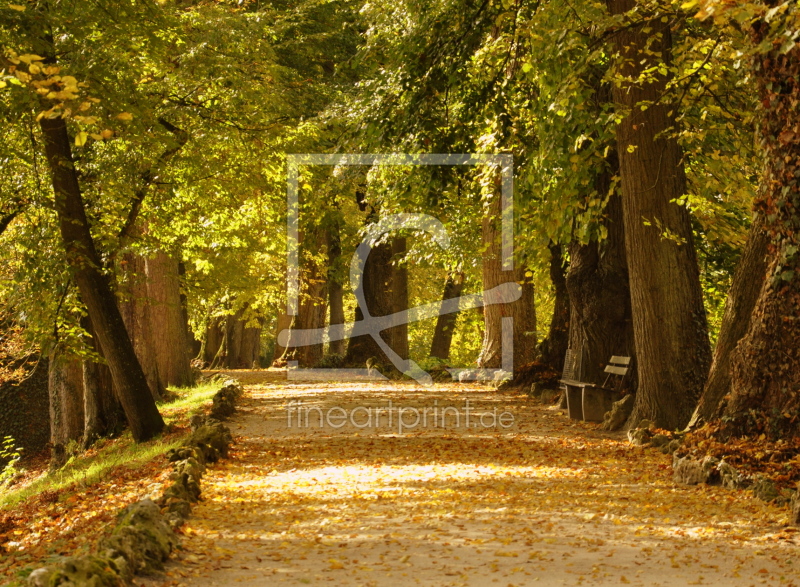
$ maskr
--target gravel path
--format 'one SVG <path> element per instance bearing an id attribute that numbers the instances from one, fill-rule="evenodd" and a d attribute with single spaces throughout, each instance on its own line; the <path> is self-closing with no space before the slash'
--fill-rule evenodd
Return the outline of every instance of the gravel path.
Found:
<path id="1" fill-rule="evenodd" d="M 235 373 L 248 386 L 242 407 L 230 424 L 238 440 L 232 458 L 211 467 L 203 481 L 204 497 L 184 530 L 183 548 L 168 565 L 166 576 L 143 584 L 205 586 L 296 584 L 360 585 L 617 585 L 800 585 L 799 536 L 784 526 L 788 512 L 753 499 L 750 494 L 709 487 L 684 487 L 672 483 L 670 456 L 629 446 L 620 434 L 601 433 L 595 425 L 573 422 L 556 409 L 533 404 L 528 398 L 473 385 L 441 384 L 430 390 L 413 385 L 288 383 L 276 372 Z M 466 427 L 467 401 L 471 419 Z"/>

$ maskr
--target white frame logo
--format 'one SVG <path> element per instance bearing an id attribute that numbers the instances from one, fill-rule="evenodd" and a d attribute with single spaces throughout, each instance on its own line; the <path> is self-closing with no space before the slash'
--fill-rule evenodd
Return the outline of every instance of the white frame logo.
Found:
<path id="1" fill-rule="evenodd" d="M 364 300 L 362 277 L 367 258 L 372 248 L 384 234 L 401 228 L 425 232 L 444 250 L 450 247 L 449 235 L 439 220 L 427 214 L 397 214 L 384 217 L 370 227 L 352 258 L 350 266 L 350 284 L 363 313 L 363 320 L 316 329 L 284 331 L 279 332 L 278 344 L 291 347 L 307 346 L 363 335 L 371 336 L 398 370 L 423 385 L 432 385 L 432 378 L 412 360 L 403 359 L 379 336 L 382 331 L 395 326 L 472 308 L 516 301 L 521 297 L 521 285 L 510 281 L 483 292 L 423 305 L 386 316 L 371 316 Z M 304 165 L 351 166 L 401 165 L 410 166 L 456 165 L 461 166 L 492 165 L 501 170 L 501 258 L 503 272 L 514 269 L 513 155 L 506 154 L 288 154 L 287 160 L 287 315 L 297 316 L 299 308 L 299 168 Z M 448 369 L 454 379 L 461 381 L 496 381 L 513 377 L 513 317 L 504 317 L 501 324 L 502 334 L 501 369 Z M 287 366 L 289 380 L 316 380 L 387 379 L 383 376 L 366 369 L 344 369 L 298 368 L 295 360 Z"/>

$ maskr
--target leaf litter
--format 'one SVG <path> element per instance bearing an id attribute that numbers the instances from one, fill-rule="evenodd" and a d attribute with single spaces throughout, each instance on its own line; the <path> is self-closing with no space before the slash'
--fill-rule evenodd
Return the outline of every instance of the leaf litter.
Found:
<path id="1" fill-rule="evenodd" d="M 337 383 L 289 383 L 268 373 L 264 382 L 249 384 L 241 407 L 231 425 L 237 437 L 232 457 L 211 467 L 203 480 L 203 498 L 182 530 L 182 545 L 163 576 L 136 582 L 150 587 L 275 584 L 390 585 L 526 585 L 530 584 L 733 585 L 798 585 L 797 536 L 787 525 L 787 511 L 755 499 L 750 493 L 707 486 L 685 487 L 672 482 L 671 456 L 630 446 L 620 433 L 601 432 L 597 425 L 572 421 L 555 408 L 534 404 L 527 396 L 461 384 L 440 384 L 428 389 L 411 384 Z M 401 434 L 385 422 L 377 428 L 319 426 L 315 411 L 308 427 L 288 426 L 287 409 L 292 401 L 322 410 L 385 406 L 390 399 L 396 407 L 463 407 L 468 399 L 476 413 L 509 411 L 515 418 L 509 429 L 456 426 L 417 428 Z"/>

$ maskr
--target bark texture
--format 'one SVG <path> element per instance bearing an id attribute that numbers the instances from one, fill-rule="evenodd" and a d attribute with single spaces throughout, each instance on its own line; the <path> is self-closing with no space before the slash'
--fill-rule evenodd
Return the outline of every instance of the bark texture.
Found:
<path id="1" fill-rule="evenodd" d="M 124 421 L 124 416 L 114 390 L 110 371 L 105 363 L 95 361 L 91 359 L 82 359 L 82 374 L 84 409 L 83 445 L 86 449 L 100 437 L 117 434 L 121 429 Z M 102 356 L 102 352 L 93 333 L 93 327 L 87 316 L 81 319 L 81 325 L 88 334 L 85 340 L 87 346 L 96 353 Z"/>
<path id="2" fill-rule="evenodd" d="M 299 329 L 303 330 L 320 328 L 324 327 L 327 311 L 327 268 L 321 265 L 314 254 L 324 249 L 328 238 L 326 232 L 320 229 L 303 234 L 301 245 L 302 249 L 301 284 L 298 312 L 292 323 L 292 330 Z M 322 343 L 306 346 L 293 347 L 291 334 L 285 356 L 288 361 L 297 361 L 299 367 L 316 367 L 322 359 L 324 347 Z"/>
<path id="3" fill-rule="evenodd" d="M 686 183 L 681 148 L 669 134 L 674 122 L 670 105 L 659 102 L 667 88 L 668 78 L 652 71 L 646 81 L 638 80 L 644 72 L 670 59 L 671 36 L 668 22 L 662 22 L 661 14 L 647 15 L 640 8 L 635 22 L 625 22 L 612 36 L 618 55 L 616 72 L 624 81 L 614 87 L 613 94 L 616 107 L 624 116 L 616 131 L 620 165 L 626 250 L 629 270 L 634 331 L 638 369 L 638 390 L 629 426 L 645 418 L 666 429 L 682 428 L 688 423 L 707 377 L 711 356 L 697 262 L 688 209 L 673 202 L 685 193 Z M 611 14 L 619 15 L 637 7 L 635 0 L 607 0 Z M 644 110 L 640 109 L 643 103 L 652 104 Z"/>
<path id="4" fill-rule="evenodd" d="M 766 275 L 769 239 L 763 227 L 763 219 L 759 214 L 754 221 L 741 259 L 736 268 L 727 300 L 710 372 L 702 396 L 688 427 L 693 428 L 711 420 L 724 407 L 723 399 L 731 390 L 731 357 L 738 343 L 746 333 L 750 324 L 750 320 Z"/>
<path id="5" fill-rule="evenodd" d="M 43 117 L 40 122 L 45 144 L 46 157 L 52 176 L 55 208 L 68 263 L 97 335 L 112 374 L 119 397 L 135 440 L 140 441 L 150 439 L 161 431 L 164 425 L 129 337 L 106 276 L 100 269 L 101 263 L 90 231 L 71 150 L 71 143 L 64 119 Z"/>
<path id="6" fill-rule="evenodd" d="M 455 327 L 459 313 L 449 313 L 438 316 L 431 345 L 430 356 L 446 361 L 449 359 L 450 350 Z M 464 284 L 465 275 L 462 271 L 461 273 L 451 274 L 446 279 L 442 296 L 442 300 L 460 297 Z"/>
<path id="7" fill-rule="evenodd" d="M 554 304 L 553 313 L 547 337 L 539 345 L 540 361 L 554 371 L 561 372 L 564 364 L 566 352 L 569 347 L 570 313 L 570 300 L 567 288 L 566 273 L 561 245 L 553 243 L 549 246 L 550 256 L 549 273 L 554 292 Z"/>
<path id="8" fill-rule="evenodd" d="M 536 355 L 536 320 L 533 284 L 530 278 L 525 277 L 526 268 L 517 260 L 512 271 L 503 271 L 502 266 L 501 233 L 500 226 L 501 201 L 498 193 L 494 195 L 482 223 L 482 238 L 484 249 L 482 256 L 482 278 L 484 290 L 488 290 L 504 283 L 515 282 L 522 285 L 522 297 L 513 303 L 488 305 L 484 307 L 484 339 L 477 366 L 484 368 L 500 368 L 502 360 L 502 318 L 513 317 L 513 368 L 518 369 L 533 361 Z"/>
<path id="9" fill-rule="evenodd" d="M 48 386 L 50 398 L 50 420 L 52 453 L 54 466 L 62 466 L 66 459 L 65 447 L 72 441 L 77 442 L 82 438 L 84 427 L 84 409 L 82 365 L 80 359 L 66 356 L 57 349 L 51 353 L 49 363 L 49 377 Z"/>
<path id="10" fill-rule="evenodd" d="M 152 328 L 151 311 L 149 300 L 146 259 L 138 254 L 127 252 L 122 257 L 122 269 L 120 273 L 120 290 L 121 298 L 119 304 L 120 311 L 137 358 L 141 367 L 153 398 L 158 401 L 165 395 L 166 390 L 159 373 L 154 336 Z"/>
<path id="11" fill-rule="evenodd" d="M 604 224 L 608 232 L 607 238 L 601 243 L 594 241 L 584 245 L 573 243 L 570 247 L 570 264 L 566 279 L 572 313 L 570 324 L 579 331 L 583 348 L 581 380 L 602 384 L 605 378 L 604 369 L 611 355 L 635 356 L 634 338 L 621 200 L 617 194 L 610 196 L 605 212 Z M 610 176 L 609 172 L 601 174 L 599 193 L 607 193 Z M 630 381 L 634 373 L 629 373 L 625 380 Z"/>
<path id="12" fill-rule="evenodd" d="M 384 242 L 372 248 L 366 262 L 362 278 L 363 284 L 364 297 L 370 316 L 384 316 L 392 313 L 394 309 L 393 299 L 389 292 L 392 275 L 392 243 Z M 375 341 L 369 335 L 353 337 L 349 339 L 345 359 L 346 364 L 363 367 L 368 359 L 373 358 L 380 364 L 388 367 L 391 363 Z M 363 320 L 364 315 L 363 311 L 359 304 L 355 310 L 355 321 Z M 380 334 L 389 346 L 392 342 L 389 331 L 385 330 Z"/>
<path id="13" fill-rule="evenodd" d="M 273 351 L 272 366 L 277 367 L 282 367 L 286 366 L 285 354 L 286 352 L 286 347 L 282 346 L 278 343 L 278 338 L 281 332 L 290 328 L 292 324 L 292 316 L 282 311 L 278 316 L 276 323 L 275 338 L 275 345 Z"/>
<path id="14" fill-rule="evenodd" d="M 188 326 L 182 304 L 178 260 L 163 252 L 158 252 L 153 256 L 146 259 L 147 315 L 149 322 L 152 345 L 159 380 L 162 387 L 173 386 L 186 387 L 192 385 L 193 379 L 190 363 L 190 343 Z"/>
<path id="15" fill-rule="evenodd" d="M 797 46 L 782 54 L 777 40 L 770 52 L 756 54 L 755 71 L 763 111 L 759 132 L 761 147 L 766 157 L 765 174 L 756 207 L 765 218 L 765 229 L 770 240 L 766 277 L 760 290 L 747 331 L 732 354 L 730 399 L 725 410 L 724 426 L 726 430 L 737 435 L 764 434 L 773 439 L 797 436 L 800 431 L 800 285 L 800 146 L 800 50 Z M 770 26 L 760 21 L 753 29 L 755 43 L 761 43 Z"/>
<path id="16" fill-rule="evenodd" d="M 328 293 L 329 325 L 345 324 L 343 280 L 345 273 L 343 265 L 340 236 L 340 225 L 334 222 L 328 230 L 328 272 L 327 279 Z M 346 351 L 346 340 L 330 341 L 328 354 L 343 356 Z"/>
<path id="17" fill-rule="evenodd" d="M 392 253 L 392 264 L 390 274 L 389 291 L 387 295 L 391 295 L 392 308 L 391 312 L 398 315 L 401 323 L 387 330 L 392 348 L 402 359 L 409 359 L 408 325 L 406 319 L 409 304 L 408 297 L 408 276 L 407 269 L 404 259 L 407 248 L 407 242 L 405 237 L 396 237 L 391 239 Z"/>
<path id="18" fill-rule="evenodd" d="M 210 369 L 245 369 L 258 368 L 260 353 L 261 324 L 258 320 L 252 323 L 247 316 L 248 306 L 244 306 L 234 313 L 223 318 L 216 317 L 211 319 L 207 328 L 204 350 L 204 357 L 213 357 L 208 363 Z"/>

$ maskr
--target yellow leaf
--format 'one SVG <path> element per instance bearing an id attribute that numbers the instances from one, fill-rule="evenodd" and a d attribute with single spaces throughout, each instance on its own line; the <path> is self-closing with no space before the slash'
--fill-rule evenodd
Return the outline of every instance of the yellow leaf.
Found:
<path id="1" fill-rule="evenodd" d="M 78 146 L 83 146 L 86 142 L 88 138 L 88 133 L 81 131 L 76 135 L 75 140 L 75 145 Z"/>
<path id="2" fill-rule="evenodd" d="M 13 4 L 9 4 L 7 8 L 21 12 L 25 12 L 26 8 L 25 6 Z"/>
<path id="3" fill-rule="evenodd" d="M 133 115 L 130 113 L 126 112 L 122 112 L 116 116 L 117 119 L 125 121 L 129 121 L 133 119 Z"/>
<path id="4" fill-rule="evenodd" d="M 330 569 L 335 570 L 343 569 L 345 567 L 344 566 L 341 561 L 340 561 L 336 559 L 329 559 L 330 567 Z"/>
<path id="5" fill-rule="evenodd" d="M 105 129 L 101 131 L 101 134 L 103 139 L 107 139 L 111 138 L 114 134 L 112 130 L 109 129 Z"/>
<path id="6" fill-rule="evenodd" d="M 42 61 L 45 59 L 39 55 L 33 54 L 24 54 L 16 56 L 20 61 L 25 63 L 29 65 L 35 61 Z"/>

